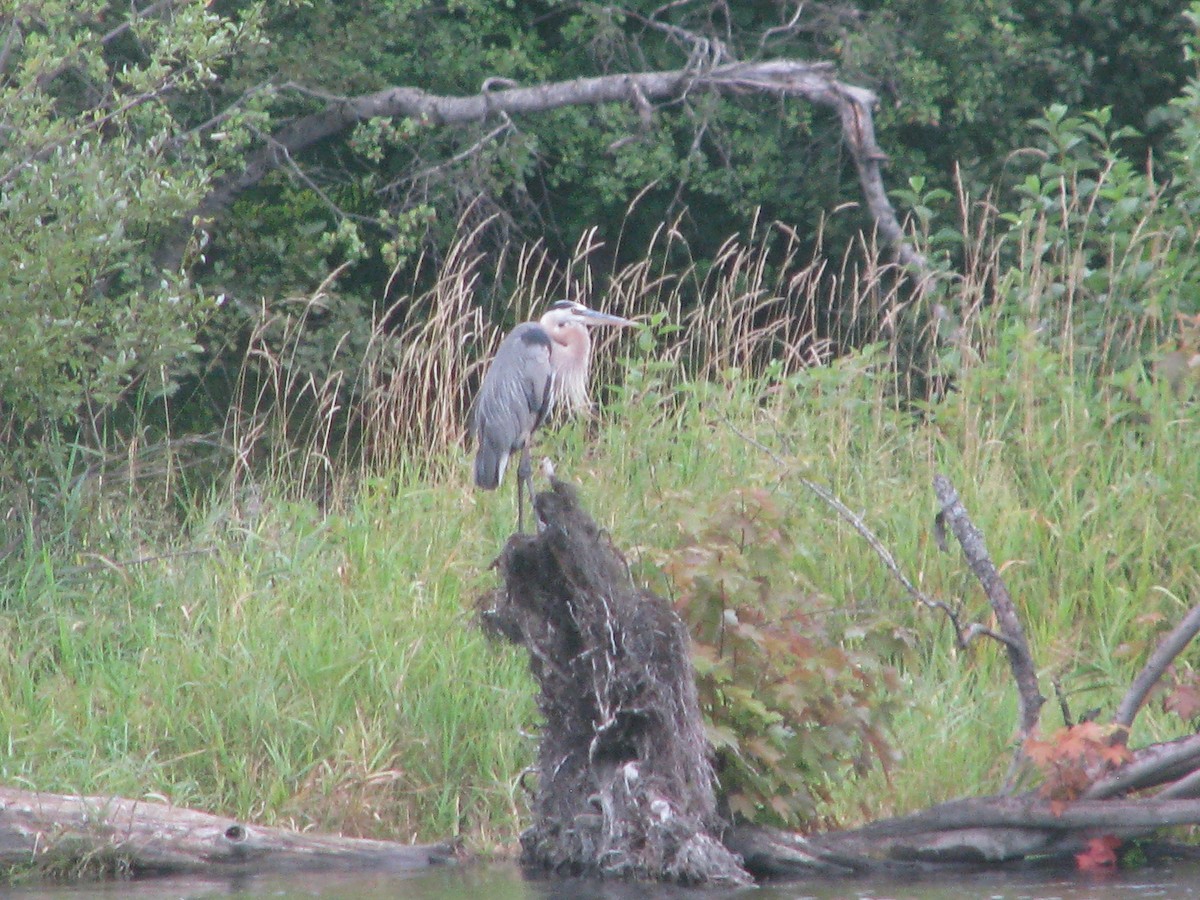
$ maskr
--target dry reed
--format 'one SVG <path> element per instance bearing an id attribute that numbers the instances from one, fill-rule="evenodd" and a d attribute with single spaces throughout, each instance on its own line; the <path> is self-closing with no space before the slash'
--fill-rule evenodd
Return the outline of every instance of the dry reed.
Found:
<path id="1" fill-rule="evenodd" d="M 583 234 L 569 259 L 558 258 L 541 242 L 488 255 L 482 250 L 486 221 L 464 228 L 439 263 L 431 287 L 403 295 L 375 317 L 367 350 L 357 359 L 346 353 L 320 379 L 293 364 L 310 312 L 322 304 L 336 272 L 309 298 L 263 309 L 249 347 L 228 429 L 235 451 L 235 472 L 246 473 L 261 446 L 271 446 L 270 459 L 286 464 L 290 482 L 303 491 L 326 490 L 334 472 L 357 476 L 399 465 L 416 466 L 431 480 L 449 475 L 467 438 L 468 410 L 483 370 L 506 330 L 560 296 L 572 297 L 655 328 L 653 356 L 666 389 L 687 380 L 725 381 L 788 376 L 855 346 L 882 341 L 898 374 L 931 365 L 935 352 L 954 349 L 957 367 L 969 366 L 995 347 L 996 318 L 987 313 L 1019 293 L 1030 323 L 1051 315 L 1069 356 L 1074 316 L 1085 296 L 1079 248 L 1052 238 L 1093 213 L 1084 194 L 1065 186 L 1061 205 L 1014 229 L 988 197 L 975 202 L 960 185 L 956 195 L 959 235 L 956 255 L 959 271 L 927 272 L 921 281 L 896 266 L 871 234 L 864 234 L 835 261 L 825 255 L 820 231 L 806 240 L 784 223 L 753 220 L 744 235 L 731 236 L 709 262 L 695 260 L 678 219 L 660 224 L 637 260 L 601 271 L 602 261 L 620 258 L 622 233 L 609 248 L 594 229 Z M 639 352 L 629 331 L 598 332 L 593 375 L 596 384 L 621 384 L 627 362 Z M 1117 281 L 1140 260 L 1150 242 L 1160 248 L 1173 238 L 1150 231 L 1148 210 L 1130 245 L 1108 259 L 1110 280 Z M 1145 337 L 1147 318 L 1113 314 L 1097 354 L 1108 355 Z M 487 285 L 508 285 L 506 306 L 488 311 L 479 303 L 486 266 Z"/>

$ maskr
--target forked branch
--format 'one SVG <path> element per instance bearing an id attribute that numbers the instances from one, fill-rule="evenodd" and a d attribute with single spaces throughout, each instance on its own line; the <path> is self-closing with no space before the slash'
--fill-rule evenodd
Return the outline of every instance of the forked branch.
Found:
<path id="1" fill-rule="evenodd" d="M 1040 709 L 1046 699 L 1040 694 L 1035 666 L 1021 622 L 1010 594 L 988 553 L 982 533 L 972 523 L 955 489 L 947 477 L 939 474 L 933 478 L 934 489 L 940 505 L 938 520 L 949 528 L 962 547 L 968 563 L 986 594 L 999 624 L 999 633 L 1007 651 L 1011 670 L 1017 685 L 1020 708 L 1020 737 L 1022 741 L 1031 734 L 1038 724 Z"/>

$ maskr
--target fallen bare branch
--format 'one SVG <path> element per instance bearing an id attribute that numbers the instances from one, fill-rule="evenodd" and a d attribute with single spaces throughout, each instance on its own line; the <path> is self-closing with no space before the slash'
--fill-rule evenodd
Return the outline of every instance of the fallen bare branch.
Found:
<path id="1" fill-rule="evenodd" d="M 1200 604 L 1194 606 L 1172 631 L 1165 636 L 1131 685 L 1113 717 L 1113 723 L 1124 728 L 1122 741 L 1127 740 L 1128 730 L 1150 691 L 1161 678 L 1167 668 L 1200 631 Z"/>
<path id="2" fill-rule="evenodd" d="M 1038 829 L 1053 832 L 1100 829 L 1117 834 L 1179 825 L 1200 823 L 1200 800 L 1080 800 L 1060 804 L 1030 794 L 1016 797 L 973 798 L 948 802 L 908 816 L 872 823 L 847 834 L 862 837 L 898 837 L 958 829 L 1003 828 Z"/>
<path id="3" fill-rule="evenodd" d="M 239 195 L 284 163 L 288 154 L 295 154 L 358 123 L 376 118 L 409 118 L 426 127 L 454 126 L 483 121 L 490 117 L 527 115 L 573 106 L 647 101 L 670 102 L 702 89 L 732 94 L 754 92 L 797 98 L 833 110 L 840 117 L 843 141 L 854 161 L 863 195 L 879 235 L 892 247 L 899 262 L 929 275 L 926 259 L 909 244 L 884 187 L 880 168 L 887 158 L 876 143 L 872 112 L 877 97 L 870 90 L 839 81 L 830 63 L 779 59 L 754 62 L 732 62 L 679 69 L 598 76 L 457 96 L 437 95 L 414 87 L 398 86 L 359 96 L 324 98 L 324 109 L 291 122 L 272 135 L 260 149 L 247 155 L 243 168 L 219 180 L 194 214 L 205 220 L 219 214 Z M 160 264 L 171 268 L 178 261 L 181 249 L 168 243 L 156 255 Z"/>
<path id="4" fill-rule="evenodd" d="M 1173 781 L 1187 775 L 1200 766 L 1200 735 L 1194 734 L 1174 741 L 1156 744 L 1133 752 L 1133 759 L 1114 772 L 1094 782 L 1083 794 L 1084 799 L 1105 799 Z"/>
<path id="5" fill-rule="evenodd" d="M 40 864 L 52 859 L 69 866 L 85 860 L 134 871 L 234 873 L 349 868 L 412 869 L 454 861 L 457 850 L 449 844 L 418 845 L 302 833 L 259 826 L 162 803 L 114 797 L 60 795 L 0 788 L 0 866 L 8 867 Z"/>
<path id="6" fill-rule="evenodd" d="M 1018 615 L 1010 595 L 987 551 L 982 533 L 974 526 L 949 479 L 939 474 L 933 478 L 935 493 L 941 507 L 941 516 L 962 547 L 967 560 L 989 599 L 1003 635 L 1011 669 L 1017 685 L 1020 708 L 1020 741 L 1032 734 L 1038 723 L 1040 709 L 1045 700 L 1039 690 L 1035 665 Z"/>
<path id="7" fill-rule="evenodd" d="M 1181 778 L 1165 788 L 1157 795 L 1158 799 L 1179 799 L 1200 797 L 1200 768 Z"/>

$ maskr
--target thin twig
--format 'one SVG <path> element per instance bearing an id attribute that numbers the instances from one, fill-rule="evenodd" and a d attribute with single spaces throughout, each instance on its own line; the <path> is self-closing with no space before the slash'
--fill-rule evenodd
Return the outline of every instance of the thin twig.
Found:
<path id="1" fill-rule="evenodd" d="M 890 551 L 858 515 L 851 510 L 825 487 L 809 479 L 796 475 L 796 479 L 807 489 L 819 497 L 853 527 L 874 551 L 892 575 L 916 601 L 928 609 L 943 612 L 954 628 L 956 644 L 962 650 L 977 636 L 986 636 L 1008 645 L 1007 638 L 979 624 L 973 624 L 964 628 L 960 623 L 958 614 L 949 604 L 931 597 L 919 589 L 905 574 Z M 795 468 L 770 448 L 738 429 L 729 419 L 725 417 L 724 422 L 736 436 L 768 455 L 783 468 L 790 469 Z"/>
<path id="2" fill-rule="evenodd" d="M 125 560 L 115 560 L 99 553 L 85 553 L 82 557 L 93 559 L 103 567 L 119 572 L 132 568 L 169 560 L 215 553 L 217 548 L 213 546 L 204 546 L 196 548 L 192 548 L 133 558 Z M 74 574 L 82 572 L 96 571 L 97 566 L 85 565 L 80 565 L 61 570 L 64 573 Z"/>
<path id="3" fill-rule="evenodd" d="M 7 32 L 3 46 L 0 50 L 0 76 L 7 70 L 10 57 L 15 46 L 19 43 L 22 38 L 22 34 L 20 29 L 20 25 L 16 17 L 14 17 Z"/>
<path id="4" fill-rule="evenodd" d="M 439 173 L 444 172 L 456 165 L 478 155 L 486 147 L 508 132 L 516 132 L 516 126 L 507 114 L 501 113 L 503 120 L 500 125 L 483 135 L 470 146 L 443 161 L 381 187 L 375 193 L 382 194 L 395 189 L 403 182 L 412 184 Z"/>
<path id="5" fill-rule="evenodd" d="M 789 21 L 785 24 L 780 26 L 776 26 L 766 29 L 760 37 L 758 46 L 759 52 L 764 51 L 768 40 L 780 34 L 790 36 L 795 30 L 800 17 L 804 11 L 805 3 L 801 0 L 797 5 L 794 13 Z"/>

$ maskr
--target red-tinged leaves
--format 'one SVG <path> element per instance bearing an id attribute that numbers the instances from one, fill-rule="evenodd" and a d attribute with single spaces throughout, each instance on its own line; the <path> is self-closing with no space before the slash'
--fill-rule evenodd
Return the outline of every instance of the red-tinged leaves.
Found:
<path id="1" fill-rule="evenodd" d="M 874 762 L 889 763 L 892 754 L 885 733 L 896 674 L 875 655 L 856 648 L 875 643 L 888 653 L 894 646 L 894 625 L 844 618 L 827 598 L 816 595 L 799 574 L 807 567 L 792 535 L 795 514 L 782 511 L 770 491 L 753 489 L 736 492 L 711 510 L 698 510 L 681 526 L 682 544 L 661 565 L 674 582 L 677 609 L 691 631 L 699 700 L 708 721 L 722 788 L 731 811 L 738 818 L 794 828 L 814 820 L 824 785 L 852 770 L 861 771 Z"/>
<path id="2" fill-rule="evenodd" d="M 1116 871 L 1118 864 L 1118 858 L 1116 852 L 1121 846 L 1121 840 L 1113 835 L 1104 835 L 1091 839 L 1088 843 L 1086 849 L 1075 856 L 1077 867 L 1080 871 L 1098 873 L 1110 873 Z"/>
<path id="3" fill-rule="evenodd" d="M 1129 761 L 1132 757 L 1129 749 L 1115 739 L 1123 731 L 1119 727 L 1092 722 L 1086 722 L 1067 728 L 1061 729 L 1045 740 L 1032 736 L 1025 741 L 1025 753 L 1045 777 L 1039 794 L 1053 803 L 1064 803 L 1076 799 L 1096 780 Z"/>
<path id="4" fill-rule="evenodd" d="M 1107 764 L 1111 770 L 1132 761 L 1132 753 L 1124 743 L 1114 743 L 1100 750 L 1101 759 Z"/>
<path id="5" fill-rule="evenodd" d="M 1174 713 L 1186 722 L 1190 722 L 1200 716 L 1200 685 L 1194 680 L 1178 682 L 1163 700 L 1163 706 L 1166 711 Z"/>

